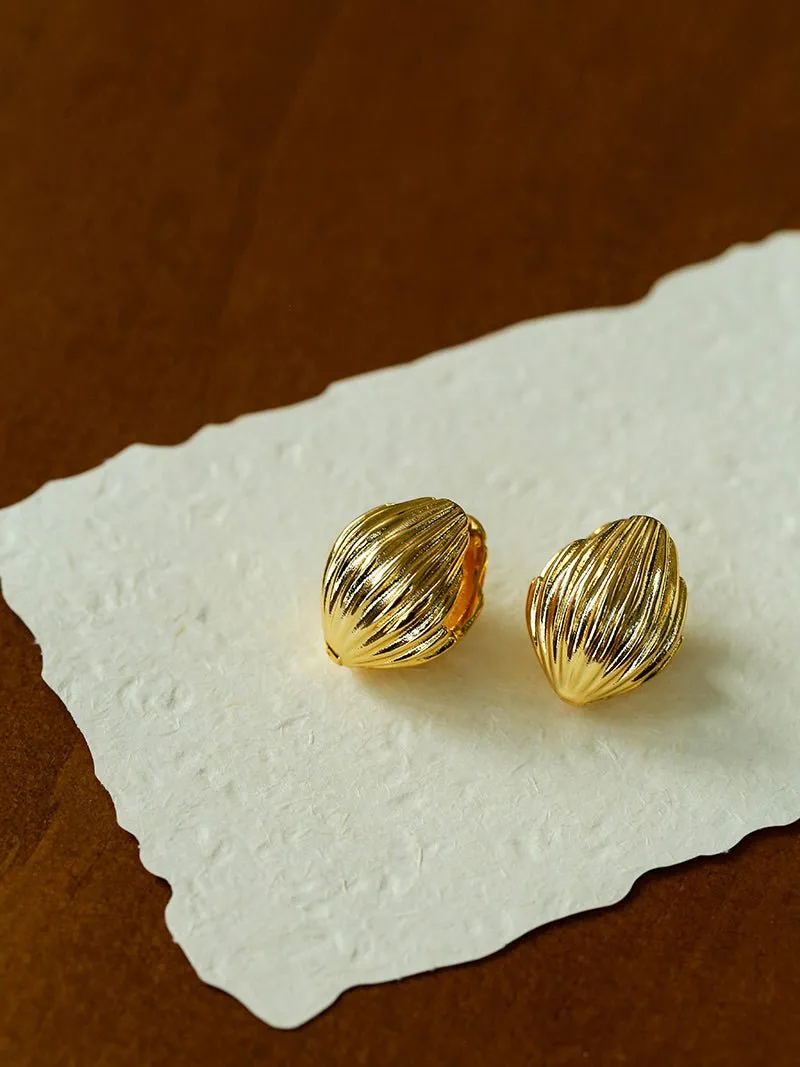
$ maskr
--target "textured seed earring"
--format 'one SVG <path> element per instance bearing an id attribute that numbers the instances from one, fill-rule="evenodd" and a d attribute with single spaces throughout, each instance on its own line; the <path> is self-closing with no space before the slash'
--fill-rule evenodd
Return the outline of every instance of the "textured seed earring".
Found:
<path id="1" fill-rule="evenodd" d="M 541 576 L 532 581 L 527 598 L 526 615 L 531 640 L 542 667 L 557 695 L 570 704 L 581 706 L 630 691 L 665 668 L 680 648 L 687 603 L 686 582 L 679 576 L 677 548 L 662 522 L 647 516 L 635 516 L 603 525 L 590 536 L 567 545 L 550 562 Z"/>
<path id="2" fill-rule="evenodd" d="M 322 586 L 322 621 L 327 653 L 336 663 L 350 667 L 391 668 L 422 664 L 445 652 L 457 642 L 475 621 L 483 605 L 482 588 L 487 556 L 484 528 L 458 505 L 446 499 L 420 498 L 377 507 L 363 514 L 346 527 L 333 545 L 324 572 Z"/>

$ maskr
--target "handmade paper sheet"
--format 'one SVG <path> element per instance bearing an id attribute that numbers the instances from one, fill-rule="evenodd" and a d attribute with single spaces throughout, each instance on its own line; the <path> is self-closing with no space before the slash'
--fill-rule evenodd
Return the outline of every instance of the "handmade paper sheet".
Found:
<path id="1" fill-rule="evenodd" d="M 329 1005 L 345 988 L 482 957 L 545 922 L 620 899 L 645 870 L 727 849 L 752 829 L 800 817 L 800 658 L 797 653 L 800 594 L 800 236 L 786 234 L 666 278 L 637 306 L 565 315 L 521 325 L 408 365 L 337 384 L 313 401 L 207 428 L 178 448 L 132 447 L 91 472 L 54 483 L 0 514 L 0 572 L 4 595 L 42 645 L 44 679 L 61 696 L 89 743 L 98 776 L 112 794 L 120 823 L 139 838 L 142 862 L 172 885 L 167 924 L 198 972 L 275 1026 L 296 1027 Z M 369 673 L 338 669 L 325 655 L 319 620 L 319 583 L 328 548 L 343 524 L 372 505 L 423 495 L 452 497 L 485 525 L 490 551 L 485 612 L 457 649 L 419 670 Z M 528 584 L 560 546 L 611 519 L 643 511 L 664 520 L 678 544 L 690 599 L 684 647 L 668 670 L 632 695 L 581 712 L 559 703 L 547 687 L 529 643 L 522 612 Z"/>

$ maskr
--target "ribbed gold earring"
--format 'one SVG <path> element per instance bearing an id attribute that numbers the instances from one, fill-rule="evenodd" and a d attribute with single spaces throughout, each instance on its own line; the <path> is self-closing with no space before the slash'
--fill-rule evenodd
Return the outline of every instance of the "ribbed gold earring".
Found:
<path id="1" fill-rule="evenodd" d="M 487 556 L 484 528 L 457 504 L 447 499 L 422 498 L 377 507 L 358 517 L 343 530 L 332 547 L 324 572 L 322 586 L 322 622 L 327 654 L 337 663 L 348 667 L 393 668 L 423 664 L 451 648 L 473 624 L 483 606 L 483 585 Z"/>
<path id="2" fill-rule="evenodd" d="M 554 691 L 565 701 L 578 707 L 630 691 L 665 669 L 680 648 L 687 605 L 686 583 L 679 575 L 677 549 L 665 526 L 653 517 L 638 515 L 603 525 L 590 536 L 570 543 L 553 558 L 541 576 L 533 580 L 528 593 L 526 615 L 529 632 L 537 657 Z"/>

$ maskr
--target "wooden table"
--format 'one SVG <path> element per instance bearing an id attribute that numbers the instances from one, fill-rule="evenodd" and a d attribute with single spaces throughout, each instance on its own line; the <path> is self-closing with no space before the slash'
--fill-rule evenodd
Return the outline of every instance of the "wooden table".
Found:
<path id="1" fill-rule="evenodd" d="M 800 6 L 793 0 L 527 2 L 315 0 L 0 0 L 0 504 L 10 504 L 48 480 L 85 470 L 134 441 L 176 443 L 206 423 L 312 396 L 333 379 L 404 360 L 531 316 L 637 300 L 664 273 L 800 222 Z M 333 1009 L 297 1032 L 271 1031 L 231 998 L 199 982 L 166 931 L 163 914 L 170 890 L 139 866 L 136 842 L 116 825 L 110 798 L 94 778 L 88 749 L 62 704 L 41 681 L 39 649 L 4 604 L 0 611 L 0 1062 L 5 1066 L 412 1065 L 793 1065 L 800 1063 L 800 835 L 795 828 L 761 832 L 728 855 L 647 876 L 619 907 L 555 924 L 483 962 L 346 994 Z"/>

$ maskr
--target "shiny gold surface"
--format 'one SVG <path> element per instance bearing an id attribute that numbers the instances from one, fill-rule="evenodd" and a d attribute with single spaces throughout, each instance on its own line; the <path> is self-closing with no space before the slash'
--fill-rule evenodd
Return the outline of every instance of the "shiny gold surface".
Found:
<path id="1" fill-rule="evenodd" d="M 340 534 L 329 555 L 322 582 L 322 620 L 327 652 L 334 661 L 348 667 L 391 668 L 423 664 L 453 646 L 477 618 L 483 604 L 482 586 L 487 556 L 485 533 L 481 525 L 449 499 L 420 498 L 377 507 L 358 517 Z"/>
<path id="2" fill-rule="evenodd" d="M 676 545 L 661 522 L 648 516 L 635 516 L 606 524 L 586 538 L 570 543 L 551 560 L 541 577 L 531 582 L 526 609 L 527 626 L 539 661 L 554 690 L 565 701 L 578 707 L 627 692 L 648 680 L 669 664 L 681 645 L 687 602 L 687 586 L 679 574 Z"/>

